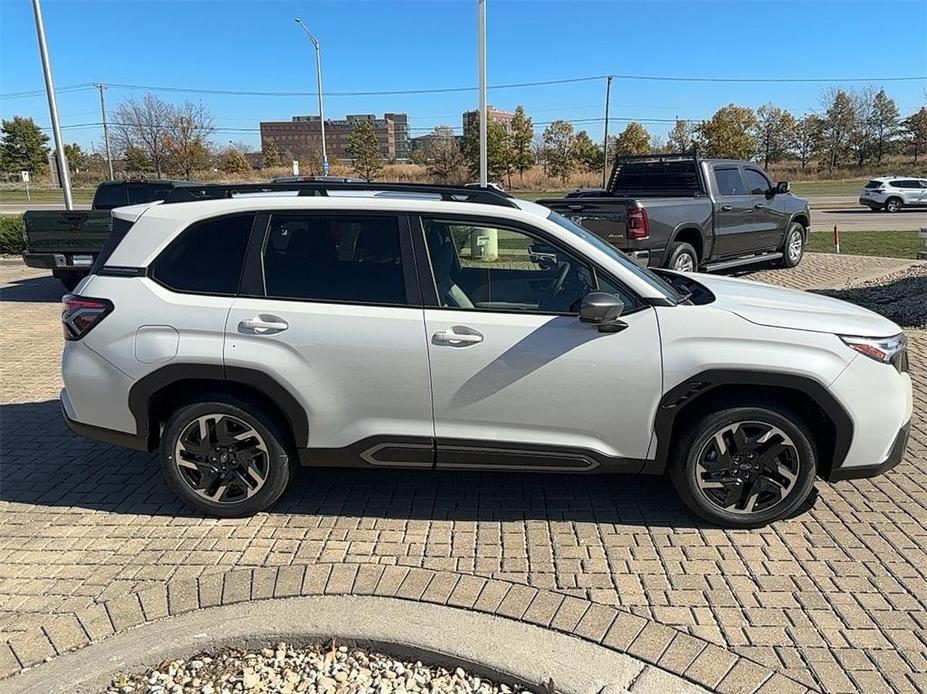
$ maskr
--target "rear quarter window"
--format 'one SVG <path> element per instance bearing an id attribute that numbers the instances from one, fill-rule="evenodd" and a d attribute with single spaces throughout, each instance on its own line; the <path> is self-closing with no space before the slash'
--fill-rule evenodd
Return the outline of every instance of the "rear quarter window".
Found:
<path id="1" fill-rule="evenodd" d="M 228 295 L 237 294 L 255 213 L 218 217 L 195 223 L 182 232 L 153 263 L 151 274 L 155 280 L 173 290 L 181 292 Z"/>
<path id="2" fill-rule="evenodd" d="M 869 189 L 874 189 L 878 188 L 882 186 L 882 182 L 875 180 L 870 180 L 865 184 L 864 188 Z"/>

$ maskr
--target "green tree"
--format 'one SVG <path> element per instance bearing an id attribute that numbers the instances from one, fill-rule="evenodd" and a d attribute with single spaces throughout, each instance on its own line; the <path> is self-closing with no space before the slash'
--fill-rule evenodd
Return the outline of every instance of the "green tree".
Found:
<path id="1" fill-rule="evenodd" d="M 758 154 L 763 159 L 764 168 L 768 168 L 769 164 L 782 160 L 786 156 L 791 142 L 796 121 L 790 113 L 772 104 L 768 103 L 759 107 L 756 112 L 756 123 L 754 127 L 754 135 L 758 148 Z"/>
<path id="2" fill-rule="evenodd" d="M 510 123 L 512 142 L 512 165 L 522 178 L 524 173 L 536 162 L 533 149 L 534 135 L 533 120 L 527 117 L 523 105 L 516 108 L 514 116 Z"/>
<path id="3" fill-rule="evenodd" d="M 883 155 L 891 153 L 900 123 L 899 111 L 894 100 L 885 93 L 884 89 L 880 89 L 873 98 L 869 124 L 875 141 L 875 151 L 877 162 L 881 163 Z"/>
<path id="4" fill-rule="evenodd" d="M 151 163 L 142 149 L 137 147 L 129 146 L 125 151 L 124 156 L 126 173 L 141 173 L 151 171 Z"/>
<path id="5" fill-rule="evenodd" d="M 850 134 L 856 122 L 856 110 L 853 99 L 849 93 L 842 89 L 832 88 L 824 92 L 821 99 L 825 112 L 822 123 L 822 151 L 826 158 L 828 170 L 830 174 L 849 150 Z"/>
<path id="6" fill-rule="evenodd" d="M 927 152 L 927 107 L 922 107 L 921 109 L 905 119 L 903 123 L 905 140 L 908 149 L 913 155 L 915 165 L 917 162 L 918 156 L 922 153 Z"/>
<path id="7" fill-rule="evenodd" d="M 221 171 L 225 173 L 247 173 L 251 171 L 251 166 L 248 160 L 240 149 L 235 147 L 230 146 L 220 154 L 218 161 L 218 166 Z"/>
<path id="8" fill-rule="evenodd" d="M 547 127 L 542 136 L 548 171 L 550 175 L 558 177 L 565 182 L 569 178 L 574 166 L 574 142 L 575 138 L 573 125 L 566 120 L 556 120 Z"/>
<path id="9" fill-rule="evenodd" d="M 29 171 L 33 174 L 38 175 L 47 173 L 49 169 L 48 162 L 49 149 L 48 144 L 49 139 L 35 123 L 32 119 L 20 116 L 15 116 L 9 120 L 2 120 L 2 136 L 0 136 L 0 169 L 10 172 Z"/>
<path id="10" fill-rule="evenodd" d="M 644 126 L 637 122 L 630 122 L 622 132 L 614 140 L 613 152 L 615 157 L 631 156 L 647 154 L 651 152 L 651 139 L 650 135 Z"/>
<path id="11" fill-rule="evenodd" d="M 452 129 L 448 126 L 436 126 L 430 134 L 422 151 L 427 170 L 430 175 L 442 182 L 460 178 L 464 164 L 464 158 Z"/>
<path id="12" fill-rule="evenodd" d="M 269 139 L 264 142 L 262 148 L 263 166 L 267 168 L 278 167 L 282 165 L 281 157 L 275 140 Z"/>
<path id="13" fill-rule="evenodd" d="M 509 175 L 514 168 L 513 143 L 512 136 L 506 126 L 499 122 L 490 118 L 487 125 L 487 171 L 489 179 L 496 182 L 501 181 Z M 480 170 L 479 143 L 479 122 L 478 117 L 473 127 L 468 128 L 465 136 L 463 149 L 465 158 L 471 173 L 474 177 L 478 175 Z"/>
<path id="14" fill-rule="evenodd" d="M 64 144 L 64 150 L 70 171 L 77 173 L 88 168 L 90 164 L 90 156 L 82 150 L 78 143 Z"/>
<path id="15" fill-rule="evenodd" d="M 372 181 L 382 169 L 383 165 L 379 149 L 379 143 L 372 124 L 366 120 L 361 120 L 355 124 L 351 132 L 347 148 L 347 152 L 352 161 L 352 165 L 355 172 L 367 181 Z"/>
<path id="16" fill-rule="evenodd" d="M 699 149 L 705 156 L 738 159 L 750 159 L 756 152 L 756 143 L 753 133 L 756 123 L 756 117 L 752 109 L 730 104 L 717 110 L 710 120 L 702 122 L 696 129 Z"/>
<path id="17" fill-rule="evenodd" d="M 674 125 L 673 129 L 669 132 L 667 140 L 667 146 L 670 152 L 679 153 L 687 153 L 693 144 L 694 127 L 686 120 L 681 120 L 677 118 Z"/>
<path id="18" fill-rule="evenodd" d="M 593 142 L 588 133 L 584 130 L 577 132 L 573 142 L 573 159 L 582 170 L 589 172 L 594 172 L 600 170 L 603 164 L 603 152 L 600 146 Z"/>
<path id="19" fill-rule="evenodd" d="M 805 171 L 807 163 L 821 150 L 823 122 L 819 117 L 813 114 L 807 114 L 796 121 L 791 131 L 789 143 L 789 149 L 799 158 L 801 170 Z"/>

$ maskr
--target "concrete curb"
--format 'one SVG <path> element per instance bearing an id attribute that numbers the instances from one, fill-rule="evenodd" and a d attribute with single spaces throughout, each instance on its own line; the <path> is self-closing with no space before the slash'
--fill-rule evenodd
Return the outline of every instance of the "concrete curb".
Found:
<path id="1" fill-rule="evenodd" d="M 91 606 L 73 615 L 64 616 L 11 638 L 0 647 L 0 678 L 8 677 L 28 668 L 141 625 L 211 607 L 297 596 L 380 596 L 418 603 L 456 607 L 482 614 L 495 615 L 581 639 L 619 654 L 625 654 L 703 687 L 720 692 L 792 694 L 809 691 L 806 686 L 749 659 L 695 637 L 622 610 L 548 590 L 470 575 L 390 565 L 362 564 L 318 564 L 234 570 L 223 574 L 209 574 L 196 579 L 180 579 Z"/>
<path id="2" fill-rule="evenodd" d="M 97 692 L 106 688 L 114 672 L 139 672 L 167 660 L 233 645 L 261 648 L 282 640 L 292 644 L 323 642 L 335 637 L 339 644 L 359 645 L 385 651 L 394 656 L 440 664 L 452 668 L 460 666 L 481 677 L 520 684 L 542 691 L 551 680 L 558 694 L 597 694 L 604 691 L 614 694 L 661 694 L 668 691 L 681 694 L 706 694 L 706 690 L 633 657 L 582 640 L 511 619 L 440 605 L 374 596 L 313 596 L 286 598 L 211 607 L 131 629 L 95 645 L 28 670 L 4 683 L 19 694 L 51 694 L 57 692 Z"/>

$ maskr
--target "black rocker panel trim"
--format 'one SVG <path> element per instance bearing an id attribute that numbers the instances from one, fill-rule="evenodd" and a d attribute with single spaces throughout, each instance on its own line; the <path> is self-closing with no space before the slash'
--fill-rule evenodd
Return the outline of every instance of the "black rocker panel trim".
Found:
<path id="1" fill-rule="evenodd" d="M 301 448 L 298 452 L 302 466 L 323 467 L 370 467 L 421 468 L 430 469 L 434 466 L 435 452 L 435 441 L 430 437 L 398 436 L 373 436 L 361 440 L 349 446 L 338 448 Z"/>
<path id="2" fill-rule="evenodd" d="M 147 450 L 153 450 L 155 438 L 149 430 L 150 403 L 153 396 L 165 388 L 181 381 L 190 380 L 214 381 L 227 384 L 238 384 L 252 387 L 274 402 L 287 418 L 297 446 L 304 445 L 308 440 L 308 415 L 292 394 L 271 377 L 262 372 L 244 368 L 205 364 L 171 364 L 156 370 L 136 382 L 129 391 L 129 407 L 135 419 L 138 437 L 147 442 Z"/>
<path id="3" fill-rule="evenodd" d="M 637 473 L 642 470 L 645 462 L 640 460 L 608 456 L 596 451 L 579 447 L 551 446 L 522 443 L 438 438 L 436 468 L 441 469 L 472 469 L 565 472 Z"/>
<path id="4" fill-rule="evenodd" d="M 818 460 L 819 466 L 832 471 L 831 475 L 842 465 L 850 446 L 854 430 L 852 420 L 844 408 L 824 386 L 809 378 L 796 375 L 745 370 L 707 370 L 687 379 L 664 394 L 657 411 L 654 428 L 658 441 L 655 459 L 648 462 L 646 473 L 662 474 L 668 462 L 672 433 L 675 420 L 687 407 L 700 398 L 723 386 L 749 386 L 770 387 L 795 391 L 807 396 L 823 410 L 832 423 L 836 434 L 831 460 Z"/>

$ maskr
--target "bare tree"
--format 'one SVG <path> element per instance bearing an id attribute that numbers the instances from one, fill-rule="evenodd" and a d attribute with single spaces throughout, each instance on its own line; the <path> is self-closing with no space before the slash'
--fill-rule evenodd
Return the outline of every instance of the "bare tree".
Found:
<path id="1" fill-rule="evenodd" d="M 153 167 L 158 177 L 162 177 L 169 155 L 164 136 L 173 114 L 173 106 L 150 93 L 140 100 L 129 98 L 122 102 L 114 112 L 114 122 L 116 138 L 124 152 L 132 150 L 142 152 L 149 165 Z"/>
<path id="2" fill-rule="evenodd" d="M 464 159 L 457 140 L 450 126 L 436 126 L 426 141 L 424 152 L 428 173 L 443 182 L 461 178 Z"/>
<path id="3" fill-rule="evenodd" d="M 214 132 L 213 119 L 208 110 L 200 103 L 187 102 L 177 109 L 172 107 L 164 139 L 168 154 L 168 162 L 170 169 L 189 179 L 195 171 L 206 168 L 209 164 L 210 150 L 209 136 Z"/>

